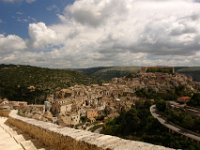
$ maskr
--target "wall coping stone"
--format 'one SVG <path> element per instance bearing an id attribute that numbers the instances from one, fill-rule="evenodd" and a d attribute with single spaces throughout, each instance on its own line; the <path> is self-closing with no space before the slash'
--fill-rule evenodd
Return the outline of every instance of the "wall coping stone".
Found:
<path id="1" fill-rule="evenodd" d="M 10 112 L 9 117 L 13 118 L 14 119 L 19 120 L 28 124 L 39 127 L 42 129 L 60 134 L 60 135 L 70 137 L 76 141 L 84 142 L 90 145 L 95 145 L 100 148 L 102 149 L 115 150 L 160 150 L 172 150 L 171 148 L 167 148 L 163 146 L 160 146 L 147 143 L 138 141 L 134 141 L 122 139 L 118 137 L 107 135 L 100 134 L 96 133 L 91 133 L 93 132 L 83 130 L 66 127 L 61 127 L 58 125 L 52 123 L 46 122 L 41 121 L 30 118 L 28 118 L 17 115 L 17 111 L 15 110 L 14 110 Z"/>

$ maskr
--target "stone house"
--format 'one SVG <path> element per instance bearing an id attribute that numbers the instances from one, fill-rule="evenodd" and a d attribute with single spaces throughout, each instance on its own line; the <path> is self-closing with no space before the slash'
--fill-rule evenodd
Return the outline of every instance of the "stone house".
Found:
<path id="1" fill-rule="evenodd" d="M 45 111 L 50 111 L 50 110 L 52 106 L 50 102 L 48 101 L 44 101 L 45 109 Z"/>
<path id="2" fill-rule="evenodd" d="M 56 92 L 54 97 L 56 98 L 54 99 L 65 99 L 72 96 L 73 92 L 72 90 L 68 89 L 63 89 L 61 90 Z"/>
<path id="3" fill-rule="evenodd" d="M 86 109 L 82 108 L 80 108 L 78 112 L 79 112 L 80 116 L 83 117 L 87 116 L 87 112 Z"/>
<path id="4" fill-rule="evenodd" d="M 1 99 L 0 105 L 4 105 L 9 104 L 9 101 L 7 99 L 3 99 L 2 101 Z"/>
<path id="5" fill-rule="evenodd" d="M 78 112 L 77 114 L 75 113 L 73 114 L 68 114 L 64 116 L 61 116 L 61 119 L 65 125 L 70 125 L 68 126 L 74 125 L 72 126 L 77 125 L 80 123 L 80 115 Z"/>
<path id="6" fill-rule="evenodd" d="M 27 117 L 31 117 L 36 116 L 34 115 L 40 116 L 44 115 L 45 111 L 45 106 L 43 105 L 29 105 L 21 107 L 20 106 L 19 113 L 20 114 Z M 39 118 L 38 116 L 37 118 Z"/>
<path id="7" fill-rule="evenodd" d="M 76 125 L 80 123 L 80 114 L 79 113 L 77 114 L 72 114 L 71 117 L 71 123 L 72 125 Z"/>
<path id="8" fill-rule="evenodd" d="M 18 109 L 22 107 L 24 107 L 28 105 L 28 103 L 24 101 L 11 101 L 9 102 L 13 109 Z"/>
<path id="9" fill-rule="evenodd" d="M 72 104 L 66 104 L 68 105 L 64 105 L 60 106 L 60 114 L 62 115 L 63 113 L 63 115 L 69 112 L 71 112 L 72 108 Z"/>
<path id="10" fill-rule="evenodd" d="M 86 115 L 87 113 L 87 118 L 91 120 L 94 120 L 97 116 L 98 118 L 98 111 L 95 109 L 91 109 L 87 110 L 87 111 Z"/>
<path id="11" fill-rule="evenodd" d="M 0 106 L 0 110 L 10 110 L 11 108 L 9 104 L 9 101 L 7 99 L 3 99 L 2 101 L 1 99 Z"/>

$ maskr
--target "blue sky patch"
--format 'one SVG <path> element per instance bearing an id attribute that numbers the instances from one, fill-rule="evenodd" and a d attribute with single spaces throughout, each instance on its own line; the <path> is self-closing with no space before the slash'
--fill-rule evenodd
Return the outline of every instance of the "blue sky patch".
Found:
<path id="1" fill-rule="evenodd" d="M 11 34 L 15 34 L 21 36 L 19 37 L 27 38 L 28 34 L 28 27 L 29 23 L 39 22 L 43 22 L 48 25 L 54 23 L 58 22 L 58 19 L 57 14 L 62 12 L 65 6 L 69 4 L 73 3 L 73 0 L 37 0 L 28 4 L 26 1 L 8 2 L 4 2 L 0 1 L 0 34 L 7 34 L 5 35 Z"/>

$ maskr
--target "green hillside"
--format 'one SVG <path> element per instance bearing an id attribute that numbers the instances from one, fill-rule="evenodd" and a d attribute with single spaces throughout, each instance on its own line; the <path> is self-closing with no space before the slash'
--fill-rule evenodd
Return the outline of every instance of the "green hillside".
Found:
<path id="1" fill-rule="evenodd" d="M 92 81 L 89 77 L 81 73 L 74 71 L 69 70 L 51 69 L 35 67 L 30 66 L 6 65 L 0 65 L 0 97 L 4 98 L 5 97 L 12 100 L 25 100 L 31 102 L 29 103 L 34 103 L 35 101 L 38 103 L 42 103 L 45 98 L 47 94 L 52 92 L 56 89 L 61 88 L 65 88 L 75 84 L 87 84 Z M 34 91 L 27 88 L 34 85 L 35 89 Z"/>
<path id="2" fill-rule="evenodd" d="M 89 76 L 93 77 L 95 80 L 95 81 L 99 82 L 103 82 L 111 80 L 113 78 L 118 77 L 122 77 L 139 72 L 140 68 L 140 67 L 131 66 L 127 67 L 119 67 L 115 66 L 117 67 L 99 67 L 83 69 L 79 69 L 77 70 L 88 75 Z"/>
<path id="3" fill-rule="evenodd" d="M 176 72 L 185 74 L 186 75 L 187 75 L 192 77 L 194 81 L 196 81 L 200 82 L 200 67 L 176 67 Z"/>

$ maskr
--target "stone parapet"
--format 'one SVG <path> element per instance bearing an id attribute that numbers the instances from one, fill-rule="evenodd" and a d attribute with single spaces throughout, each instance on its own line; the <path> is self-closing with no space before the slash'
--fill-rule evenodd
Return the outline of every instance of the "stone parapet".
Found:
<path id="1" fill-rule="evenodd" d="M 10 110 L 0 110 L 0 116 L 4 117 L 8 117 L 9 116 Z"/>
<path id="2" fill-rule="evenodd" d="M 46 146 L 52 147 L 52 149 L 59 150 L 170 150 L 170 148 L 166 148 L 162 146 L 159 146 L 142 142 L 126 140 L 116 137 L 113 136 L 94 133 L 87 131 L 81 130 L 65 127 L 61 127 L 55 124 L 50 123 L 36 120 L 35 119 L 27 118 L 20 116 L 17 115 L 17 111 L 11 111 L 10 116 L 7 122 L 15 126 L 30 135 L 39 140 Z"/>

